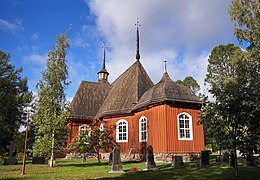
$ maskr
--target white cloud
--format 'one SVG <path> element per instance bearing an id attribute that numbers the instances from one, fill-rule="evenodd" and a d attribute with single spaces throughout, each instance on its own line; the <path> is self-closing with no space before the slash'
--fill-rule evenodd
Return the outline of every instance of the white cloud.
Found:
<path id="1" fill-rule="evenodd" d="M 0 19 L 0 30 L 5 31 L 5 32 L 14 34 L 18 32 L 19 31 L 24 29 L 23 26 L 22 21 L 17 19 L 12 23 L 13 22 L 10 22 L 6 21 L 8 20 Z"/>
<path id="2" fill-rule="evenodd" d="M 191 0 L 187 1 L 171 0 L 127 0 L 123 1 L 113 0 L 85 0 L 86 4 L 90 7 L 92 13 L 96 18 L 96 24 L 99 33 L 105 37 L 107 43 L 110 48 L 107 57 L 107 69 L 110 73 L 110 83 L 114 80 L 135 61 L 135 46 L 136 30 L 135 23 L 138 16 L 141 24 L 140 31 L 140 42 L 141 62 L 155 84 L 161 79 L 163 71 L 163 60 L 167 59 L 168 72 L 173 80 L 183 79 L 187 76 L 191 75 L 198 81 L 202 88 L 204 87 L 204 80 L 206 72 L 208 55 L 209 55 L 214 46 L 232 41 L 233 37 L 233 24 L 230 20 L 228 10 L 231 0 Z"/>
<path id="3" fill-rule="evenodd" d="M 95 26 L 93 25 L 82 25 L 80 32 L 71 40 L 72 46 L 85 48 L 86 49 L 90 46 L 95 46 L 93 42 L 99 42 L 99 35 Z M 91 38 L 91 43 L 90 41 Z"/>
<path id="4" fill-rule="evenodd" d="M 41 55 L 36 53 L 32 53 L 32 54 L 24 56 L 23 59 L 23 60 L 28 61 L 34 63 L 41 64 L 45 64 L 47 60 L 48 57 L 47 54 Z"/>
<path id="5" fill-rule="evenodd" d="M 39 35 L 36 33 L 35 33 L 31 35 L 31 40 L 35 40 L 34 41 L 39 39 Z"/>

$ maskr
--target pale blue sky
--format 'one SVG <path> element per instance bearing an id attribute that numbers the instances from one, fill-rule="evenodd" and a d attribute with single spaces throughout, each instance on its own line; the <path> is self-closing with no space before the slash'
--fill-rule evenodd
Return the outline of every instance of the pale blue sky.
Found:
<path id="1" fill-rule="evenodd" d="M 71 47 L 67 57 L 71 84 L 67 91 L 67 98 L 71 99 L 74 95 L 81 80 L 97 81 L 97 72 L 101 69 L 102 57 L 102 42 L 106 41 L 108 47 L 107 60 L 107 69 L 110 74 L 109 79 L 111 83 L 127 68 L 135 61 L 135 46 L 136 20 L 138 16 L 141 24 L 140 31 L 140 42 L 141 62 L 153 81 L 157 83 L 161 78 L 163 71 L 163 60 L 167 60 L 168 72 L 173 80 L 182 79 L 187 76 L 192 75 L 202 85 L 205 77 L 207 62 L 207 58 L 213 47 L 235 41 L 233 34 L 233 24 L 227 11 L 231 0 L 189 0 L 183 1 L 173 0 L 62 0 L 2 0 L 0 8 L 0 50 L 11 54 L 11 63 L 17 67 L 23 66 L 23 75 L 28 77 L 30 90 L 36 92 L 35 86 L 41 77 L 41 73 L 44 69 L 47 55 L 54 44 L 56 36 L 67 29 L 71 25 L 71 29 L 68 34 Z"/>

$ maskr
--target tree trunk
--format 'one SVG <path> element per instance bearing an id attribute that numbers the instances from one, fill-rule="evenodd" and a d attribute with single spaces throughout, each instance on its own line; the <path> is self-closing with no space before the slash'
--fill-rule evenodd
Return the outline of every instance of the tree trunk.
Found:
<path id="1" fill-rule="evenodd" d="M 238 171 L 237 157 L 236 146 L 236 140 L 235 138 L 234 147 L 234 152 L 235 166 L 235 172 L 237 178 L 239 176 Z"/>
<path id="2" fill-rule="evenodd" d="M 50 167 L 53 168 L 54 166 L 54 131 L 56 130 L 53 129 L 52 137 L 52 141 L 51 152 Z"/>

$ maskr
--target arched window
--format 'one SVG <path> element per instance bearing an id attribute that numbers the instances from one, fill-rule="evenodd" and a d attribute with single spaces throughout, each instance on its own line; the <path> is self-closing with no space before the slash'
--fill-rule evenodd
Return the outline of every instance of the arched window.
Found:
<path id="1" fill-rule="evenodd" d="M 90 138 L 91 134 L 91 127 L 88 127 L 90 126 L 85 124 L 80 126 L 79 127 L 78 133 L 79 132 L 80 133 L 84 132 L 83 133 L 88 135 Z"/>
<path id="2" fill-rule="evenodd" d="M 187 113 L 182 113 L 178 115 L 178 139 L 181 140 L 193 140 L 192 125 L 192 119 L 191 115 L 190 115 Z"/>
<path id="3" fill-rule="evenodd" d="M 140 142 L 147 142 L 147 118 L 144 116 L 142 116 L 139 120 L 139 138 Z"/>
<path id="4" fill-rule="evenodd" d="M 116 142 L 128 142 L 128 123 L 127 121 L 122 119 L 122 120 L 117 121 L 116 126 Z"/>
<path id="5" fill-rule="evenodd" d="M 99 131 L 104 131 L 104 125 L 105 124 L 101 123 L 99 129 L 101 130 Z"/>

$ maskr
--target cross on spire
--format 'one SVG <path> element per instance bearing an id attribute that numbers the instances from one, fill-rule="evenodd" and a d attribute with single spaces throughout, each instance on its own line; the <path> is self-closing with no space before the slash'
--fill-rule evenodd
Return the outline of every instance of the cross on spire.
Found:
<path id="1" fill-rule="evenodd" d="M 162 61 L 164 62 L 164 71 L 166 74 L 167 70 L 166 65 L 167 61 L 166 60 Z"/>
<path id="2" fill-rule="evenodd" d="M 136 60 L 140 61 L 139 60 L 140 58 L 139 47 L 139 28 L 141 25 L 139 23 L 139 18 L 137 18 L 137 23 L 135 24 L 137 28 L 136 39 Z"/>
<path id="3" fill-rule="evenodd" d="M 140 26 L 141 26 L 139 22 L 139 18 L 137 18 L 137 23 L 135 24 L 137 27 L 138 30 Z"/>

